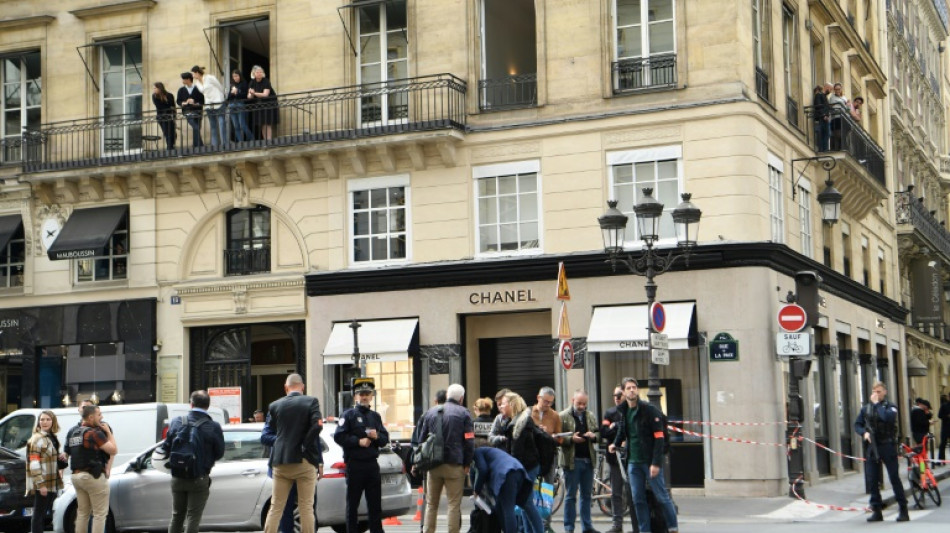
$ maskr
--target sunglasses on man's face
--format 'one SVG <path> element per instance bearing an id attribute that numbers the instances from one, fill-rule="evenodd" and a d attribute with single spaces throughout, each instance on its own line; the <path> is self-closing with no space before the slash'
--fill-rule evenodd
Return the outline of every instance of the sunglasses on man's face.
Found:
<path id="1" fill-rule="evenodd" d="M 613 395 L 615 396 L 613 397 L 618 398 L 622 398 L 623 396 L 623 394 L 621 393 L 617 393 Z"/>

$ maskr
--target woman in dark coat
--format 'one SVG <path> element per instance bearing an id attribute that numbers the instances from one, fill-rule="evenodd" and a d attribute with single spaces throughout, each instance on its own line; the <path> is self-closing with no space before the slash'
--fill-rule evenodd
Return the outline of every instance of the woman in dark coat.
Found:
<path id="1" fill-rule="evenodd" d="M 540 456 L 537 440 L 544 437 L 538 434 L 544 432 L 533 421 L 530 410 L 520 395 L 512 392 L 507 394 L 499 403 L 498 408 L 510 421 L 505 430 L 505 441 L 506 451 L 521 463 L 527 472 L 529 479 L 533 481 L 538 478 L 540 470 Z M 542 519 L 534 503 L 533 498 L 529 498 L 523 507 L 529 533 L 543 533 L 544 528 Z"/>
<path id="2" fill-rule="evenodd" d="M 236 141 L 240 142 L 254 140 L 254 135 L 248 124 L 248 120 L 247 113 L 245 109 L 248 90 L 248 84 L 244 79 L 239 70 L 236 69 L 231 72 L 231 84 L 227 96 L 228 107 L 233 131 Z"/>
<path id="3" fill-rule="evenodd" d="M 162 131 L 167 150 L 174 150 L 176 141 L 176 129 L 175 125 L 176 109 L 176 105 L 174 96 L 166 90 L 163 82 L 155 82 L 153 88 L 152 101 L 156 110 L 156 114 L 159 126 Z"/>
<path id="4" fill-rule="evenodd" d="M 276 103 L 277 99 L 275 91 L 266 77 L 262 67 L 255 65 L 251 72 L 252 79 L 249 84 L 249 88 L 247 93 L 248 103 L 252 108 L 252 116 L 255 127 L 260 126 L 262 138 L 266 140 L 272 139 L 274 126 L 279 122 L 279 114 Z"/>
<path id="5" fill-rule="evenodd" d="M 493 511 L 499 516 L 499 520 L 505 532 L 518 532 L 515 514 L 515 504 L 525 509 L 533 496 L 533 483 L 527 472 L 519 462 L 507 453 L 498 449 L 490 447 L 482 447 L 475 450 L 474 459 L 475 480 L 473 486 L 475 495 L 489 494 L 493 496 L 495 503 Z"/>

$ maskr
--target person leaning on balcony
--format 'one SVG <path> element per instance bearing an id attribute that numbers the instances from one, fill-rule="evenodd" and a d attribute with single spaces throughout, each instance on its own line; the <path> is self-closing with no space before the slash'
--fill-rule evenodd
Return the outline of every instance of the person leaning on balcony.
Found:
<path id="1" fill-rule="evenodd" d="M 851 103 L 851 116 L 855 121 L 860 123 L 862 117 L 862 113 L 861 108 L 864 103 L 863 97 L 859 96 L 853 99 Z"/>
<path id="2" fill-rule="evenodd" d="M 174 96 L 168 92 L 162 82 L 155 82 L 153 86 L 152 102 L 156 110 L 156 116 L 165 141 L 167 150 L 174 150 L 176 139 L 176 130 L 175 126 L 176 106 Z"/>
<path id="3" fill-rule="evenodd" d="M 829 109 L 827 95 L 831 88 L 831 84 L 825 84 L 825 86 L 816 86 L 814 90 L 813 101 L 813 115 L 815 122 L 817 145 L 817 152 L 829 151 L 830 129 L 830 111 Z"/>
<path id="4" fill-rule="evenodd" d="M 274 125 L 279 122 L 279 115 L 276 103 L 276 94 L 262 67 L 255 65 L 251 70 L 252 79 L 249 84 L 248 95 L 248 103 L 257 109 L 252 112 L 254 127 L 260 126 L 262 138 L 266 140 L 272 139 Z"/>
<path id="5" fill-rule="evenodd" d="M 211 145 L 216 146 L 226 143 L 228 137 L 226 109 L 224 89 L 220 82 L 215 76 L 205 73 L 205 67 L 194 65 L 191 70 L 195 79 L 195 84 L 205 97 L 205 111 L 209 119 L 209 124 L 211 132 Z"/>
<path id="6" fill-rule="evenodd" d="M 842 117 L 846 112 L 850 112 L 850 104 L 847 98 L 843 94 L 843 85 L 839 82 L 833 85 L 833 93 L 828 96 L 828 102 L 832 112 L 831 129 L 831 148 L 834 150 L 842 150 L 842 140 L 843 124 Z"/>
<path id="7" fill-rule="evenodd" d="M 228 92 L 227 97 L 230 118 L 236 141 L 240 142 L 253 140 L 255 136 L 248 125 L 248 120 L 247 113 L 245 109 L 248 90 L 248 84 L 238 69 L 234 69 L 231 74 L 231 85 Z"/>
<path id="8" fill-rule="evenodd" d="M 185 117 L 187 122 L 192 129 L 192 145 L 196 148 L 204 146 L 201 137 L 201 126 L 203 105 L 205 101 L 204 96 L 200 90 L 194 84 L 192 72 L 184 72 L 180 75 L 184 86 L 179 88 L 176 101 L 178 105 L 182 108 L 182 113 Z"/>

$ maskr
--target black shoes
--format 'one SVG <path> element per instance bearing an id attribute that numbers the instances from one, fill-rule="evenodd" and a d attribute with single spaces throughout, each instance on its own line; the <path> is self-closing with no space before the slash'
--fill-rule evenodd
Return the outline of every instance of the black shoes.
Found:
<path id="1" fill-rule="evenodd" d="M 906 507 L 902 507 L 900 510 L 898 515 L 896 519 L 897 522 L 905 522 L 910 520 L 909 517 L 908 510 Z"/>
<path id="2" fill-rule="evenodd" d="M 881 511 L 879 510 L 874 510 L 871 515 L 871 516 L 867 518 L 867 522 L 878 522 L 883 521 L 883 516 Z"/>

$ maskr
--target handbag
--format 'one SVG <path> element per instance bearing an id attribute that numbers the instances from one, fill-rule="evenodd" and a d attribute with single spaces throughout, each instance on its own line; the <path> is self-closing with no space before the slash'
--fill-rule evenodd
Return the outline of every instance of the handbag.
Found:
<path id="1" fill-rule="evenodd" d="M 429 434 L 427 438 L 413 453 L 413 468 L 423 472 L 435 468 L 443 463 L 444 446 L 444 441 L 442 433 L 443 407 L 439 405 L 434 431 Z"/>
<path id="2" fill-rule="evenodd" d="M 534 490 L 534 504 L 544 521 L 552 514 L 554 501 L 554 485 L 545 482 L 540 478 L 535 481 Z"/>

